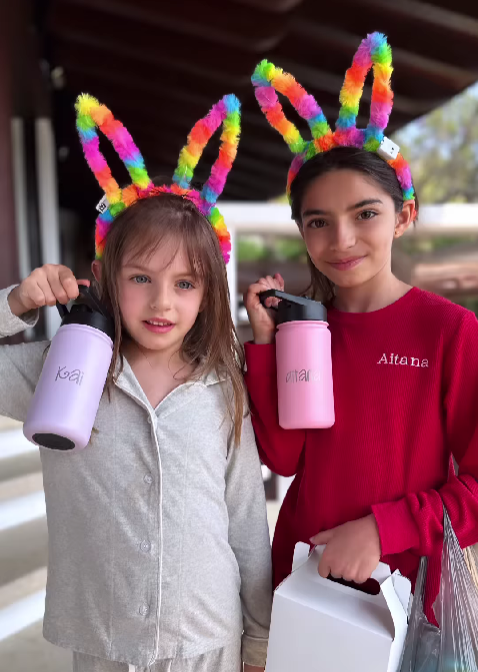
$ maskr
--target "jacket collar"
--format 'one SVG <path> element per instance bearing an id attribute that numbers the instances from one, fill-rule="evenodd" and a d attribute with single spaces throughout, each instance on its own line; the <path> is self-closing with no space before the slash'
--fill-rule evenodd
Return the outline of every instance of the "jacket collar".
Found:
<path id="1" fill-rule="evenodd" d="M 126 357 L 123 357 L 123 368 L 120 373 L 120 362 L 117 366 L 117 373 L 116 386 L 127 394 L 135 399 L 140 405 L 149 410 L 151 406 L 147 398 Z M 196 379 L 192 379 L 180 385 L 167 396 L 164 401 L 170 397 L 175 396 L 176 391 L 188 389 L 195 385 L 201 385 L 208 387 L 228 381 L 225 373 L 218 374 L 215 370 Z"/>

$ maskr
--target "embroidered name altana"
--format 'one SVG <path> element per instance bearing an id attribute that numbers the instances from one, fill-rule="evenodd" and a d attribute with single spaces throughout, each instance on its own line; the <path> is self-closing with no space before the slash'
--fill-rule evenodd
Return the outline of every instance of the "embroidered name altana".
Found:
<path id="1" fill-rule="evenodd" d="M 392 353 L 388 356 L 385 352 L 377 363 L 380 365 L 385 364 L 383 365 L 409 366 L 417 368 L 428 368 L 429 364 L 428 359 L 423 359 L 415 357 L 402 356 L 398 354 Z"/>

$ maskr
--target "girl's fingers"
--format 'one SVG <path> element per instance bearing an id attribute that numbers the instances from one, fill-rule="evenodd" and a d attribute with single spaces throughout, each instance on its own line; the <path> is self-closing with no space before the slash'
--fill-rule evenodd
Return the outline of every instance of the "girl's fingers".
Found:
<path id="1" fill-rule="evenodd" d="M 260 293 L 267 291 L 268 287 L 264 285 L 260 280 L 258 282 L 250 286 L 246 295 L 246 303 L 252 308 L 256 308 L 260 306 L 261 302 L 259 296 Z"/>
<path id="2" fill-rule="evenodd" d="M 282 277 L 278 272 L 277 274 L 275 274 L 274 278 L 278 285 L 277 289 L 281 290 L 279 291 L 284 291 L 285 287 L 285 283 L 283 278 Z"/>
<path id="3" fill-rule="evenodd" d="M 48 279 L 46 275 L 38 276 L 37 283 L 44 296 L 44 303 L 39 305 L 55 306 L 57 301 L 56 297 L 53 292 L 52 288 Z"/>
<path id="4" fill-rule="evenodd" d="M 277 274 L 273 277 L 269 275 L 260 279 L 255 283 L 250 286 L 244 297 L 245 306 L 251 309 L 257 309 L 263 306 L 259 297 L 260 293 L 273 289 L 283 291 L 284 287 L 284 282 L 280 274 Z M 281 300 L 274 297 L 269 297 L 265 302 L 265 308 L 277 308 Z"/>
<path id="5" fill-rule="evenodd" d="M 62 304 L 68 303 L 70 297 L 66 288 L 63 284 L 61 280 L 61 275 L 53 274 L 47 278 L 50 288 L 55 300 Z"/>
<path id="6" fill-rule="evenodd" d="M 47 264 L 36 269 L 22 282 L 18 288 L 18 298 L 25 310 L 29 310 L 47 305 L 50 306 L 55 306 L 57 302 L 64 304 L 78 296 L 78 284 L 71 270 L 64 266 L 60 265 Z M 89 281 L 84 280 L 83 283 L 89 285 Z"/>
<path id="7" fill-rule="evenodd" d="M 324 578 L 328 578 L 331 569 L 323 553 L 318 566 L 318 572 L 320 576 Z"/>
<path id="8" fill-rule="evenodd" d="M 329 530 L 326 530 L 319 533 L 310 538 L 310 542 L 315 545 L 325 545 L 330 542 L 334 535 L 334 530 L 333 529 Z"/>
<path id="9" fill-rule="evenodd" d="M 26 307 L 30 308 L 37 307 L 42 307 L 46 305 L 46 298 L 44 293 L 38 282 L 32 282 L 26 289 L 24 296 L 21 296 L 22 301 Z"/>
<path id="10" fill-rule="evenodd" d="M 66 303 L 77 298 L 79 293 L 78 287 L 78 283 L 75 277 L 70 269 L 64 267 L 59 270 L 58 277 L 64 292 L 65 296 L 65 300 L 60 300 L 60 303 Z"/>
<path id="11" fill-rule="evenodd" d="M 265 304 L 267 308 L 276 308 L 279 304 L 280 303 L 279 299 L 272 297 L 268 297 L 270 298 L 266 299 Z"/>

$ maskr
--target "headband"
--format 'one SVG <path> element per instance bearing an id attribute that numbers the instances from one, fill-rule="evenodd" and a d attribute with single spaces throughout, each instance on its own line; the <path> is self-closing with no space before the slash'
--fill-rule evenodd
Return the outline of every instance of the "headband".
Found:
<path id="1" fill-rule="evenodd" d="M 234 94 L 227 95 L 214 105 L 208 114 L 196 123 L 189 134 L 187 144 L 180 152 L 178 163 L 170 185 L 155 186 L 148 175 L 143 158 L 130 134 L 120 121 L 116 120 L 110 110 L 89 94 L 81 94 L 75 104 L 77 115 L 76 123 L 86 160 L 104 192 L 104 196 L 97 207 L 100 214 L 96 220 L 95 243 L 97 260 L 102 257 L 108 231 L 113 221 L 118 214 L 138 200 L 164 193 L 174 194 L 191 201 L 208 220 L 216 233 L 225 263 L 229 261 L 231 246 L 230 237 L 223 218 L 215 204 L 224 188 L 227 177 L 236 156 L 240 130 L 240 103 Z M 190 187 L 196 166 L 207 143 L 222 123 L 221 143 L 218 157 L 212 167 L 210 175 L 200 192 Z M 110 141 L 129 173 L 132 183 L 124 189 L 120 188 L 99 148 L 98 128 Z"/>
<path id="2" fill-rule="evenodd" d="M 390 81 L 392 72 L 392 53 L 386 37 L 375 31 L 362 41 L 354 57 L 352 65 L 347 71 L 340 95 L 341 106 L 335 130 L 331 130 L 323 112 L 313 96 L 307 93 L 294 77 L 266 60 L 258 64 L 252 76 L 256 99 L 270 124 L 281 134 L 295 156 L 289 170 L 287 180 L 287 194 L 290 202 L 291 184 L 304 163 L 318 154 L 340 146 L 351 146 L 375 152 L 393 168 L 401 187 L 405 201 L 414 199 L 414 190 L 409 166 L 399 151 L 399 147 L 384 135 L 392 108 L 393 94 Z M 365 129 L 357 129 L 356 122 L 366 76 L 373 67 L 373 80 L 370 121 Z M 312 136 L 311 140 L 304 140 L 295 125 L 286 118 L 276 92 L 286 96 L 300 116 L 307 121 Z"/>

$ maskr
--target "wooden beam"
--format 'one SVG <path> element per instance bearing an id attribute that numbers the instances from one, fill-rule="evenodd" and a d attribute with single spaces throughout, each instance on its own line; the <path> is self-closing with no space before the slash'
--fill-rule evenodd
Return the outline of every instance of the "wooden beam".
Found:
<path id="1" fill-rule="evenodd" d="M 126 20 L 159 27 L 169 32 L 178 34 L 181 42 L 189 36 L 204 38 L 215 44 L 241 48 L 254 53 L 269 51 L 281 40 L 286 29 L 288 17 L 278 13 L 271 13 L 258 8 L 254 9 L 254 20 L 251 20 L 251 12 L 246 12 L 240 4 L 229 0 L 226 12 L 222 0 L 214 2 L 208 1 L 208 12 L 199 12 L 196 0 L 182 0 L 180 4 L 162 2 L 160 6 L 156 0 L 79 0 L 61 0 L 61 3 L 70 5 L 75 12 L 78 7 L 86 8 L 92 12 L 97 11 Z M 96 21 L 93 15 L 92 21 Z"/>
<path id="2" fill-rule="evenodd" d="M 66 62 L 61 59 L 60 64 L 64 63 L 68 89 L 75 95 L 85 89 L 106 103 L 111 100 L 111 105 L 116 101 L 131 99 L 131 108 L 134 104 L 136 111 L 136 115 L 142 115 L 144 110 L 156 104 L 164 107 L 170 105 L 178 109 L 178 105 L 182 105 L 198 117 L 206 112 L 214 102 L 221 97 L 220 88 L 209 97 L 186 87 L 180 88 L 168 83 L 157 88 L 151 86 L 151 80 L 146 80 L 139 77 L 135 79 L 128 79 L 121 67 L 114 71 L 107 70 L 99 66 L 95 69 L 94 65 Z"/>
<path id="3" fill-rule="evenodd" d="M 440 28 L 450 35 L 454 34 L 459 37 L 478 39 L 478 20 L 472 16 L 462 13 L 451 8 L 446 8 L 419 0 L 360 0 L 362 6 L 379 10 L 390 15 L 404 19 L 410 27 L 417 22 Z M 442 45 L 446 54 L 446 44 Z M 470 3 L 476 7 L 475 2 Z"/>
<path id="4" fill-rule="evenodd" d="M 238 49 L 222 50 L 220 59 L 214 45 L 205 39 L 192 38 L 178 42 L 177 36 L 162 32 L 160 41 L 157 28 L 153 26 L 135 25 L 107 14 L 97 12 L 95 21 L 91 21 L 91 12 L 86 10 L 70 11 L 67 5 L 59 4 L 52 16 L 50 30 L 55 37 L 59 37 L 71 44 L 81 45 L 86 48 L 98 48 L 136 63 L 136 72 L 140 74 L 143 63 L 164 67 L 176 72 L 186 72 L 188 76 L 200 77 L 233 90 L 238 86 L 250 85 L 248 72 L 252 72 L 257 59 L 255 55 Z M 160 71 L 155 79 L 160 86 Z"/>
<path id="5" fill-rule="evenodd" d="M 295 9 L 302 4 L 303 0 L 235 0 L 240 4 L 246 5 L 252 7 L 256 10 L 258 7 L 271 13 L 285 13 Z"/>
<path id="6" fill-rule="evenodd" d="M 404 68 L 411 77 L 420 77 L 433 82 L 440 86 L 448 88 L 453 92 L 458 92 L 470 85 L 476 80 L 476 72 L 468 69 L 451 65 L 444 60 L 439 61 L 422 55 L 415 50 L 416 42 L 412 41 L 409 49 L 402 49 L 393 45 L 393 60 L 394 66 Z M 321 48 L 330 49 L 332 53 L 339 50 L 348 54 L 352 57 L 363 38 L 332 26 L 302 18 L 295 18 L 292 25 L 292 31 L 301 40 L 319 41 Z M 386 8 L 390 9 L 392 3 L 388 3 Z M 444 59 L 446 59 L 446 53 L 443 53 Z"/>

